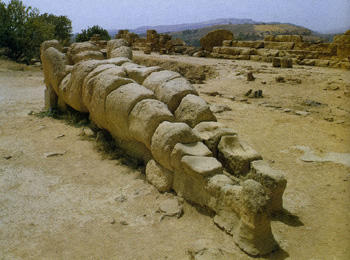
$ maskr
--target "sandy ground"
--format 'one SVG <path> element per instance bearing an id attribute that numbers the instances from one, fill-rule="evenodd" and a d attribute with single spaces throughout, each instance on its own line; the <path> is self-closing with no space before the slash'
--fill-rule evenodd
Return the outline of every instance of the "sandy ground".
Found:
<path id="1" fill-rule="evenodd" d="M 0 60 L 0 259 L 189 259 L 188 248 L 199 239 L 207 238 L 216 242 L 232 259 L 245 260 L 252 259 L 235 246 L 231 237 L 216 227 L 209 215 L 186 202 L 182 204 L 184 212 L 180 218 L 163 216 L 159 209 L 161 203 L 171 198 L 175 194 L 161 194 L 145 181 L 144 173 L 124 165 L 118 160 L 103 160 L 101 154 L 96 151 L 94 138 L 81 138 L 82 129 L 71 126 L 62 121 L 46 117 L 40 118 L 30 114 L 42 110 L 44 103 L 44 86 L 42 72 L 38 69 L 17 66 Z M 274 167 L 284 172 L 288 183 L 284 196 L 285 215 L 273 218 L 272 230 L 282 250 L 263 258 L 279 260 L 285 259 L 340 260 L 350 259 L 350 162 L 349 158 L 350 148 L 350 72 L 343 70 L 295 66 L 291 69 L 276 69 L 265 63 L 152 55 L 158 58 L 211 66 L 217 70 L 218 76 L 195 86 L 202 97 L 217 108 L 227 108 L 224 112 L 216 113 L 218 120 L 237 130 L 241 137 L 255 148 Z M 263 91 L 263 98 L 247 98 L 245 95 L 249 89 Z M 251 70 L 256 80 L 248 82 L 244 74 Z M 283 77 L 285 83 L 277 82 L 275 77 Z"/>

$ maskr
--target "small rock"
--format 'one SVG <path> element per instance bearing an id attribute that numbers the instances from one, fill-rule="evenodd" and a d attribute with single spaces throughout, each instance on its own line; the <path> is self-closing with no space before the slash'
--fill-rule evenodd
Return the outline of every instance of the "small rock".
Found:
<path id="1" fill-rule="evenodd" d="M 65 151 L 61 152 L 52 152 L 44 153 L 44 157 L 49 158 L 47 157 L 61 156 L 65 154 L 67 152 Z"/>
<path id="2" fill-rule="evenodd" d="M 129 223 L 125 220 L 121 220 L 120 223 L 122 225 L 129 225 Z"/>
<path id="3" fill-rule="evenodd" d="M 250 89 L 249 89 L 247 93 L 246 92 L 245 96 L 249 96 L 252 92 L 254 90 Z"/>
<path id="4" fill-rule="evenodd" d="M 283 109 L 283 111 L 284 113 L 288 113 L 292 112 L 292 109 L 287 108 Z"/>
<path id="5" fill-rule="evenodd" d="M 311 100 L 306 100 L 304 103 L 305 105 L 310 106 L 319 107 L 323 106 L 323 104 L 319 102 Z"/>
<path id="6" fill-rule="evenodd" d="M 95 135 L 95 133 L 89 128 L 84 128 L 83 131 L 83 135 L 87 136 L 88 137 L 94 137 Z"/>
<path id="7" fill-rule="evenodd" d="M 215 104 L 211 106 L 210 107 L 211 111 L 214 113 L 221 113 L 227 111 L 232 111 L 232 110 L 229 106 L 225 105 L 221 105 Z"/>
<path id="8" fill-rule="evenodd" d="M 127 201 L 127 197 L 125 195 L 122 195 L 118 196 L 116 199 L 115 197 L 115 201 L 123 203 L 121 202 L 123 202 Z"/>
<path id="9" fill-rule="evenodd" d="M 202 92 L 205 94 L 211 96 L 216 96 L 220 95 L 220 93 L 216 91 L 213 91 L 209 92 Z"/>
<path id="10" fill-rule="evenodd" d="M 294 114 L 296 115 L 303 116 L 304 117 L 309 115 L 310 113 L 311 112 L 301 111 L 295 111 Z"/>
<path id="11" fill-rule="evenodd" d="M 114 218 L 112 218 L 111 217 L 110 224 L 115 224 L 116 222 Z"/>
<path id="12" fill-rule="evenodd" d="M 265 84 L 266 84 L 266 81 L 263 81 L 260 83 Z"/>
<path id="13" fill-rule="evenodd" d="M 334 120 L 334 118 L 332 117 L 327 117 L 323 119 L 329 122 L 333 122 Z"/>
<path id="14" fill-rule="evenodd" d="M 64 134 L 60 134 L 62 135 L 58 135 L 55 139 L 61 138 L 65 136 Z"/>
<path id="15" fill-rule="evenodd" d="M 276 82 L 281 83 L 285 83 L 286 81 L 284 77 L 280 76 L 279 76 L 275 78 Z"/>
<path id="16" fill-rule="evenodd" d="M 7 160 L 11 159 L 13 157 L 9 155 L 2 157 Z"/>
<path id="17" fill-rule="evenodd" d="M 164 213 L 164 216 L 172 217 L 176 217 L 178 218 L 182 215 L 183 211 L 182 205 L 180 205 L 179 199 L 175 197 L 175 198 L 172 199 L 168 199 L 162 202 L 159 207 L 159 210 Z"/>
<path id="18" fill-rule="evenodd" d="M 248 72 L 247 75 L 247 81 L 254 81 L 255 79 L 255 78 L 252 73 L 253 72 Z"/>

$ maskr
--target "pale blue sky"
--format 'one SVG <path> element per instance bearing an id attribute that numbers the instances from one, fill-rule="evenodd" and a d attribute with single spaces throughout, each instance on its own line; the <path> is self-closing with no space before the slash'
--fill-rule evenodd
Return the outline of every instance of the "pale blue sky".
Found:
<path id="1" fill-rule="evenodd" d="M 133 29 L 137 27 L 148 25 L 152 26 L 157 25 L 164 25 L 197 22 L 220 18 L 245 18 L 252 19 L 259 22 L 285 22 L 292 23 L 303 26 L 316 31 L 324 31 L 339 28 L 350 27 L 350 0 L 173 0 L 169 1 L 159 0 L 76 0 L 21 0 L 25 5 L 35 7 L 39 9 L 41 13 L 52 13 L 56 15 L 67 15 L 72 22 L 74 32 L 79 32 L 83 29 L 97 25 L 101 26 L 105 29 Z M 10 0 L 3 0 L 7 4 Z"/>

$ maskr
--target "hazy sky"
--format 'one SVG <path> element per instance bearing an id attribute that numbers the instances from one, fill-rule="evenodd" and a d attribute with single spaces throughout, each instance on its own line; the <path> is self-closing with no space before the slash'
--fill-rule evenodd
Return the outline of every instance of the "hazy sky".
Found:
<path id="1" fill-rule="evenodd" d="M 259 22 L 285 22 L 292 23 L 303 26 L 316 31 L 325 31 L 331 29 L 350 27 L 350 0 L 170 0 L 81 0 L 77 1 L 73 0 L 21 0 L 25 5 L 35 7 L 39 9 L 40 13 L 52 13 L 55 15 L 66 15 L 72 22 L 73 32 L 79 32 L 83 29 L 97 25 L 101 26 L 105 29 L 132 29 L 146 25 L 164 25 L 197 22 L 220 18 L 249 18 Z M 7 4 L 10 0 L 3 0 Z"/>

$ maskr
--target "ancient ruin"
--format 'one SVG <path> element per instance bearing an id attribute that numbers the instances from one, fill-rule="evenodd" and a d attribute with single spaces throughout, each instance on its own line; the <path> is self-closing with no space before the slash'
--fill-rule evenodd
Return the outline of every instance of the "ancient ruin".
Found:
<path id="1" fill-rule="evenodd" d="M 218 122 L 207 104 L 199 95 L 195 88 L 183 77 L 178 73 L 157 67 L 147 67 L 132 63 L 132 52 L 126 41 L 122 39 L 107 41 L 106 50 L 101 50 L 94 42 L 75 43 L 71 45 L 65 54 L 58 41 L 45 41 L 40 48 L 46 87 L 45 94 L 45 109 L 58 105 L 62 110 L 69 106 L 82 113 L 89 113 L 90 119 L 101 129 L 108 131 L 114 138 L 117 144 L 130 155 L 142 159 L 146 164 L 146 179 L 161 192 L 173 190 L 180 196 L 215 213 L 214 222 L 232 236 L 235 243 L 244 251 L 251 255 L 266 255 L 277 249 L 278 245 L 271 230 L 270 216 L 283 210 L 282 196 L 286 186 L 286 180 L 283 173 L 270 167 L 260 154 L 240 138 L 236 131 Z M 236 48 L 227 46 L 219 48 Z M 214 48 L 218 53 L 221 49 Z"/>
<path id="2" fill-rule="evenodd" d="M 350 57 L 350 29 L 343 35 L 339 35 L 335 37 L 333 43 L 315 43 L 303 42 L 302 36 L 298 35 L 281 35 L 273 36 L 271 35 L 265 38 L 264 41 L 243 41 L 227 40 L 223 41 L 223 46 L 218 45 L 212 49 L 211 56 L 219 58 L 242 60 L 249 60 L 267 62 L 273 62 L 274 66 L 279 67 L 284 67 L 288 68 L 292 66 L 292 64 L 312 66 L 328 67 L 335 68 L 350 69 L 349 55 Z"/>

